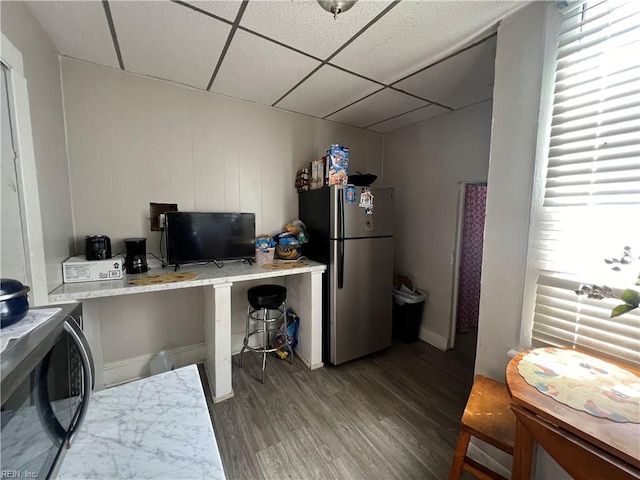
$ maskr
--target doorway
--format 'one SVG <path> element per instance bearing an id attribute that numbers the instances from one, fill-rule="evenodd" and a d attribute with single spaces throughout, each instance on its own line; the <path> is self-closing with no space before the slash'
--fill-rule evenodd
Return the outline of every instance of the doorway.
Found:
<path id="1" fill-rule="evenodd" d="M 460 182 L 459 187 L 459 204 L 458 213 L 457 244 L 454 268 L 454 291 L 452 305 L 450 341 L 450 346 L 464 355 L 474 359 L 476 351 L 482 265 L 482 260 L 486 204 L 487 186 L 486 182 Z"/>
<path id="2" fill-rule="evenodd" d="M 2 218 L 2 228 L 0 232 L 0 271 L 3 277 L 15 279 L 25 284 L 28 282 L 24 247 L 24 239 L 21 208 L 20 204 L 16 163 L 17 157 L 17 151 L 13 118 L 9 102 L 10 97 L 7 67 L 0 62 L 1 72 L 0 110 L 1 114 L 0 124 L 1 128 L 1 156 L 0 177 L 1 183 L 0 194 L 0 218 Z"/>
<path id="3" fill-rule="evenodd" d="M 1 102 L 2 128 L 2 190 L 0 210 L 2 217 L 2 231 L 0 237 L 0 266 L 3 278 L 14 278 L 31 287 L 30 303 L 37 306 L 47 304 L 47 280 L 37 177 L 27 83 L 23 73 L 22 55 L 0 31 L 0 64 L 2 68 Z"/>

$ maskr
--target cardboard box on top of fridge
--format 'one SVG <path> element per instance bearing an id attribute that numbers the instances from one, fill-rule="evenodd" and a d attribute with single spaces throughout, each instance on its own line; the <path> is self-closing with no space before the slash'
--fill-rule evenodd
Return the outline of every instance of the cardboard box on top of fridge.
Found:
<path id="1" fill-rule="evenodd" d="M 62 264 L 63 270 L 63 279 L 64 283 L 72 283 L 94 281 L 113 280 L 122 279 L 124 275 L 124 259 L 121 257 L 114 257 L 110 259 L 87 261 L 84 256 L 71 257 Z"/>
<path id="2" fill-rule="evenodd" d="M 329 169 L 328 180 L 328 185 L 347 185 L 348 181 L 349 148 L 335 144 L 330 147 L 327 153 L 327 160 Z"/>

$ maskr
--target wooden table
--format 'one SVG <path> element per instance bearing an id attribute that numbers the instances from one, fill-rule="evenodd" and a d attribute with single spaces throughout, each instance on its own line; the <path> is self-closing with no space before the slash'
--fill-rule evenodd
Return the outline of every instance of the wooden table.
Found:
<path id="1" fill-rule="evenodd" d="M 517 355 L 509 362 L 506 372 L 506 381 L 511 397 L 511 407 L 516 417 L 516 431 L 513 460 L 512 479 L 530 479 L 534 454 L 534 442 L 538 444 L 568 473 L 576 479 L 640 479 L 640 423 L 619 423 L 576 410 L 540 392 L 525 381 L 518 371 L 518 363 L 529 351 Z M 638 374 L 639 370 L 617 363 L 620 367 Z"/>

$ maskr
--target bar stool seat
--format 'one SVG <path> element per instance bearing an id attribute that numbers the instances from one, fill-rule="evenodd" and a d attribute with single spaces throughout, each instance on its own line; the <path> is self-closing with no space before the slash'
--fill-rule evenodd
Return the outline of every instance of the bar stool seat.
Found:
<path id="1" fill-rule="evenodd" d="M 481 375 L 476 375 L 461 421 L 461 427 L 449 475 L 449 480 L 459 479 L 463 469 L 481 479 L 493 479 L 506 480 L 503 476 L 468 457 L 467 450 L 471 435 L 512 456 L 515 432 L 515 416 L 510 408 L 510 396 L 505 384 Z"/>
<path id="2" fill-rule="evenodd" d="M 248 303 L 246 321 L 245 335 L 239 359 L 239 366 L 242 367 L 243 354 L 246 349 L 263 355 L 262 361 L 261 382 L 265 383 L 266 362 L 267 354 L 285 348 L 290 352 L 290 363 L 293 364 L 293 357 L 290 340 L 286 333 L 288 326 L 287 322 L 286 295 L 287 291 L 284 286 L 268 284 L 253 287 L 248 290 L 247 295 Z M 284 344 L 277 347 L 272 347 L 270 335 L 274 335 L 282 329 L 285 339 Z M 262 345 L 257 347 L 249 346 L 249 337 L 262 333 Z"/>
<path id="3" fill-rule="evenodd" d="M 247 295 L 249 304 L 255 309 L 258 310 L 265 308 L 272 309 L 276 309 L 282 305 L 286 300 L 286 294 L 287 292 L 285 287 L 278 285 L 262 285 L 253 287 L 248 290 Z"/>

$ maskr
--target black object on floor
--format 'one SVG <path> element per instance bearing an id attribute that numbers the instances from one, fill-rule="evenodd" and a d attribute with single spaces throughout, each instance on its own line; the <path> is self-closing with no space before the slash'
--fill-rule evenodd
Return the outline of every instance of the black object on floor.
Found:
<path id="1" fill-rule="evenodd" d="M 426 292 L 417 291 L 413 293 L 405 293 L 398 290 L 394 290 L 393 315 L 393 323 L 392 330 L 394 339 L 407 343 L 411 343 L 416 342 L 419 338 L 419 333 L 422 316 L 427 296 Z"/>

